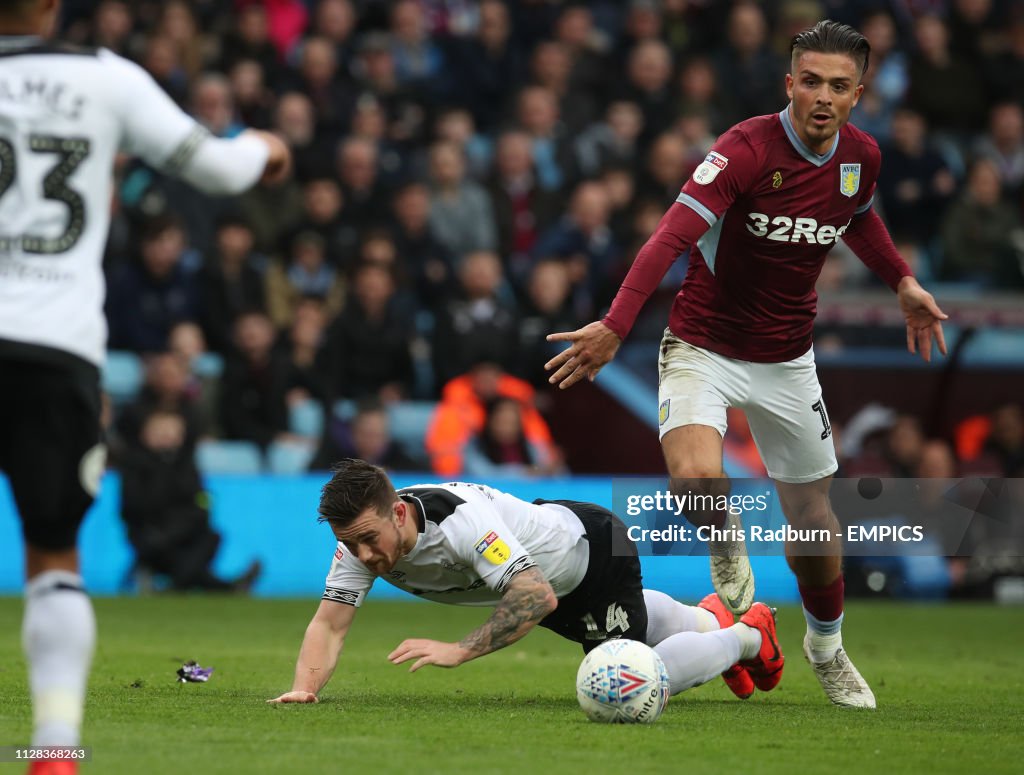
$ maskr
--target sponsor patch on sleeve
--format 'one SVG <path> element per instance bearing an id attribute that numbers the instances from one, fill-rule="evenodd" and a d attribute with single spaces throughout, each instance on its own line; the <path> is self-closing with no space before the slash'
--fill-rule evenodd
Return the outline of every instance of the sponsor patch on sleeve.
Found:
<path id="1" fill-rule="evenodd" d="M 338 546 L 335 551 L 334 556 L 335 561 L 341 561 L 343 558 L 343 552 L 340 546 Z"/>
<path id="2" fill-rule="evenodd" d="M 507 544 L 501 540 L 496 532 L 492 531 L 479 540 L 475 546 L 476 552 L 481 555 L 492 564 L 499 565 L 503 564 L 511 558 L 511 553 Z"/>
<path id="3" fill-rule="evenodd" d="M 716 178 L 719 173 L 727 167 L 729 161 L 728 158 L 714 151 L 710 151 L 703 162 L 697 167 L 692 176 L 693 180 L 700 185 L 708 185 Z"/>

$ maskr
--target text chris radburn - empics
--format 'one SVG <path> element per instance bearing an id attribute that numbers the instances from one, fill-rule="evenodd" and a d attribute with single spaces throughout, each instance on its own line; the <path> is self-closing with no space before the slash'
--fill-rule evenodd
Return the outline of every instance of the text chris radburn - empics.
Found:
<path id="1" fill-rule="evenodd" d="M 633 517 L 653 513 L 667 513 L 680 518 L 680 524 L 663 525 L 657 528 L 650 528 L 635 524 L 628 524 L 627 535 L 632 542 L 722 541 L 781 542 L 827 542 L 833 540 L 852 542 L 877 542 L 914 543 L 924 541 L 924 529 L 918 525 L 872 524 L 852 524 L 836 531 L 824 529 L 798 529 L 787 523 L 777 527 L 752 524 L 741 527 L 694 526 L 686 521 L 686 513 L 692 511 L 729 511 L 740 516 L 754 512 L 765 512 L 770 508 L 772 494 L 768 492 L 755 495 L 719 495 L 688 493 L 676 495 L 667 490 L 648 494 L 632 494 L 626 497 L 626 516 Z"/>

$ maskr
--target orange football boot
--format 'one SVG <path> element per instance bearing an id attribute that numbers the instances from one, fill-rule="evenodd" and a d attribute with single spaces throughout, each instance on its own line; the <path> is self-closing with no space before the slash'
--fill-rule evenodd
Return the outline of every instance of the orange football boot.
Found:
<path id="1" fill-rule="evenodd" d="M 738 663 L 721 674 L 724 681 L 731 691 L 740 699 L 747 699 L 754 693 L 755 683 L 746 667 Z M 720 629 L 726 629 L 734 625 L 734 616 L 727 608 L 716 593 L 710 593 L 697 606 L 712 613 L 718 621 Z"/>

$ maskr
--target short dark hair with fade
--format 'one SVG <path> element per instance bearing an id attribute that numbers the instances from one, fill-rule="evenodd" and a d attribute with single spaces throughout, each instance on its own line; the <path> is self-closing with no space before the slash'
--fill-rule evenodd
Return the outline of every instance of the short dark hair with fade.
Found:
<path id="1" fill-rule="evenodd" d="M 813 27 L 803 31 L 794 36 L 791 43 L 791 60 L 795 61 L 799 56 L 808 51 L 829 54 L 835 53 L 848 55 L 859 65 L 861 77 L 866 72 L 869 60 L 870 45 L 865 37 L 851 26 L 830 20 L 822 20 Z"/>
<path id="2" fill-rule="evenodd" d="M 345 528 L 367 509 L 372 507 L 382 516 L 387 516 L 398 496 L 392 483 L 383 468 L 359 459 L 345 458 L 332 467 L 332 477 L 322 489 L 318 511 L 320 522 L 329 522 L 332 527 Z"/>

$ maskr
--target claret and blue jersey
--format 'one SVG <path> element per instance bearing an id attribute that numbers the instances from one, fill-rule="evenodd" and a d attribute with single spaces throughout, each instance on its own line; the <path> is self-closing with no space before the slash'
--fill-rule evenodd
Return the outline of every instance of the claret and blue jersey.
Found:
<path id="1" fill-rule="evenodd" d="M 879 148 L 871 136 L 848 124 L 838 132 L 829 151 L 822 156 L 811 151 L 801 140 L 792 125 L 788 107 L 778 114 L 756 117 L 740 123 L 720 137 L 705 160 L 684 185 L 677 201 L 698 213 L 710 227 L 694 247 L 687 275 L 669 318 L 671 331 L 686 341 L 730 357 L 757 362 L 780 362 L 799 357 L 810 348 L 816 301 L 815 284 L 827 254 L 856 217 L 871 209 L 880 162 Z"/>

